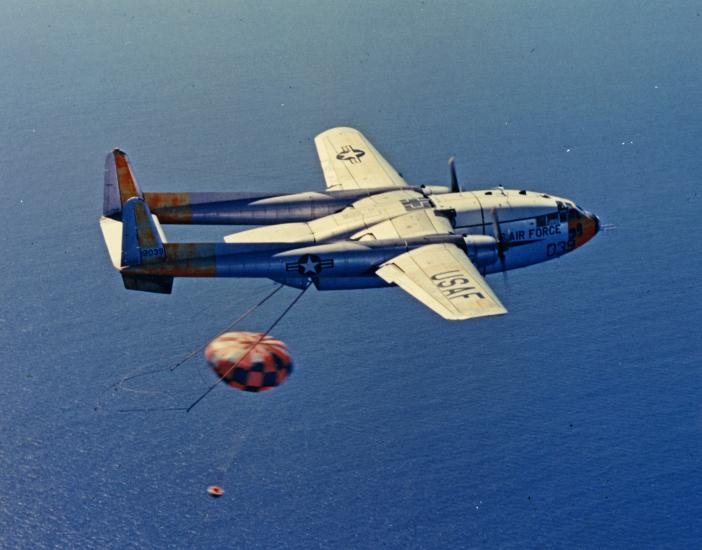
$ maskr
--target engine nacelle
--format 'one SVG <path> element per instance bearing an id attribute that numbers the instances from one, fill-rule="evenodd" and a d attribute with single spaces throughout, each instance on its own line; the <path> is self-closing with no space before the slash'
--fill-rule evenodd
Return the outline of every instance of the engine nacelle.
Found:
<path id="1" fill-rule="evenodd" d="M 449 187 L 432 185 L 423 185 L 419 187 L 419 188 L 423 194 L 428 195 L 432 195 L 447 194 L 453 192 Z"/>
<path id="2" fill-rule="evenodd" d="M 494 237 L 486 235 L 466 235 L 464 238 L 467 254 L 475 266 L 481 267 L 490 265 L 494 263 L 498 260 L 498 244 Z"/>

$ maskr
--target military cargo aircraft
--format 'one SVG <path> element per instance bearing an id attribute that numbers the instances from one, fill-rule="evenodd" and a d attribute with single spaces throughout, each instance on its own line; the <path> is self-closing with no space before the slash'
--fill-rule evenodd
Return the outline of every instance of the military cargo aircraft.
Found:
<path id="1" fill-rule="evenodd" d="M 397 285 L 445 319 L 456 320 L 507 313 L 505 308 L 486 282 L 484 275 L 523 267 L 559 257 L 578 248 L 594 237 L 600 226 L 598 218 L 567 199 L 537 192 L 501 188 L 461 191 L 452 158 L 449 162 L 451 186 L 410 186 L 357 129 L 338 127 L 326 131 L 314 138 L 327 188 L 323 191 L 288 194 L 246 193 L 147 193 L 140 190 L 125 153 L 117 149 L 108 154 L 105 169 L 103 212 L 100 224 L 113 266 L 120 272 L 126 289 L 170 294 L 174 277 L 261 277 L 302 289 L 312 282 L 318 290 L 356 289 Z M 160 223 L 259 225 L 224 237 L 224 242 L 200 243 L 167 243 Z"/>

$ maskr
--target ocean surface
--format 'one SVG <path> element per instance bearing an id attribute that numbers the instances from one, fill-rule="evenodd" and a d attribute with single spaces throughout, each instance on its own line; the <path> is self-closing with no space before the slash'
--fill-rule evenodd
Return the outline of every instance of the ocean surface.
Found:
<path id="1" fill-rule="evenodd" d="M 700 187 L 702 176 L 702 4 L 697 1 L 475 1 L 419 1 L 43 2 L 3 1 L 0 16 L 0 548 L 90 548 L 702 548 L 702 383 Z M 261 395 L 218 387 L 191 412 L 124 412 L 128 409 L 188 406 L 215 379 L 200 354 L 173 372 L 167 371 L 274 287 L 263 280 L 177 280 L 171 297 L 126 291 L 111 265 L 99 230 L 104 155 L 115 146 L 127 151 L 143 190 L 306 191 L 324 187 L 312 138 L 339 124 L 359 128 L 410 183 L 448 184 L 447 157 L 455 155 L 463 188 L 518 187 L 569 197 L 616 227 L 565 258 L 487 279 L 509 310 L 506 316 L 463 322 L 446 322 L 398 289 L 307 293 L 273 331 L 293 352 L 297 370 L 283 386 Z M 286 288 L 240 327 L 263 331 L 298 293 Z M 169 240 L 217 240 L 238 227 L 164 227 Z M 222 485 L 226 496 L 213 500 L 205 491 L 210 484 Z"/>

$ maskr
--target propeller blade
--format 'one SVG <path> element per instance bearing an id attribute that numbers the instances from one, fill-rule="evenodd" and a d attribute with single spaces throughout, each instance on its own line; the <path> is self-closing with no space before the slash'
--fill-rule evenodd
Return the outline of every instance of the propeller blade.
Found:
<path id="1" fill-rule="evenodd" d="M 493 235 L 497 242 L 497 250 L 502 272 L 506 274 L 505 256 L 505 252 L 507 245 L 504 240 L 501 233 L 500 228 L 498 216 L 496 207 L 491 210 L 493 230 Z"/>
<path id="2" fill-rule="evenodd" d="M 458 182 L 455 165 L 455 159 L 452 155 L 448 161 L 450 171 L 451 179 L 451 193 L 457 193 L 461 192 L 460 186 Z"/>
<path id="3" fill-rule="evenodd" d="M 491 210 L 492 225 L 493 227 L 493 235 L 498 245 L 498 250 L 502 250 L 502 235 L 501 233 L 497 211 L 496 207 Z"/>

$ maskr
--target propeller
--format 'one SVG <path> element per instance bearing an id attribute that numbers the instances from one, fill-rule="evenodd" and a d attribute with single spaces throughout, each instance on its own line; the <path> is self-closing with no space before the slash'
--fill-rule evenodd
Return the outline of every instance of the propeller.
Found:
<path id="1" fill-rule="evenodd" d="M 491 210 L 493 230 L 493 235 L 497 243 L 497 252 L 503 274 L 504 274 L 505 282 L 507 277 L 505 254 L 509 247 L 510 241 L 509 237 L 505 240 L 500 229 L 500 225 L 496 207 Z"/>
<path id="2" fill-rule="evenodd" d="M 456 172 L 455 163 L 455 157 L 451 156 L 448 161 L 450 171 L 451 179 L 451 193 L 460 193 L 461 191 L 460 185 L 459 185 Z"/>

